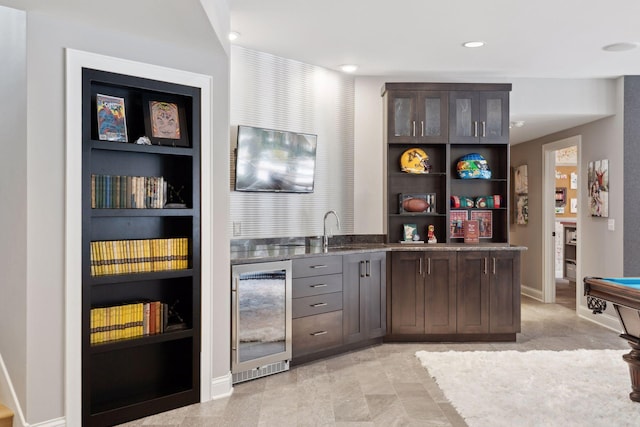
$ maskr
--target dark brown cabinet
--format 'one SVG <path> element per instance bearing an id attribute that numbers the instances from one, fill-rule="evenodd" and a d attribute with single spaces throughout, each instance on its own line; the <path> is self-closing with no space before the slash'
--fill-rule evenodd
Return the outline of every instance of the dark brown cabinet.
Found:
<path id="1" fill-rule="evenodd" d="M 518 251 L 466 251 L 458 253 L 457 296 L 457 333 L 515 334 L 520 331 L 520 255 Z"/>
<path id="2" fill-rule="evenodd" d="M 443 91 L 396 91 L 390 95 L 387 101 L 388 121 L 387 135 L 389 143 L 446 143 L 448 136 L 448 93 Z"/>
<path id="3" fill-rule="evenodd" d="M 345 255 L 343 263 L 343 332 L 345 344 L 350 344 L 374 338 L 382 337 L 386 332 L 386 252 L 369 253 Z"/>
<path id="4" fill-rule="evenodd" d="M 415 224 L 421 239 L 427 241 L 427 228 L 433 225 L 438 243 L 458 243 L 463 241 L 452 229 L 453 210 L 463 211 L 467 219 L 482 218 L 481 242 L 508 243 L 509 208 L 508 203 L 510 173 L 509 162 L 509 84 L 385 83 L 382 93 L 385 98 L 386 178 L 385 224 L 388 243 L 403 240 L 403 224 Z M 460 179 L 457 172 L 457 164 L 462 156 L 474 153 L 481 155 L 487 162 L 491 171 L 491 179 Z M 414 148 L 422 149 L 428 156 L 429 172 L 418 174 L 403 172 L 400 163 L 403 153 Z M 434 201 L 425 212 L 408 212 L 401 208 L 401 198 L 408 196 L 426 197 Z M 452 196 L 473 200 L 473 206 L 454 207 L 451 203 Z M 499 202 L 491 205 L 481 202 L 488 197 Z M 456 218 L 462 212 L 455 212 Z"/>
<path id="5" fill-rule="evenodd" d="M 390 297 L 390 335 L 433 334 L 456 333 L 456 253 L 448 251 L 434 251 L 416 252 L 393 252 Z"/>
<path id="6" fill-rule="evenodd" d="M 509 143 L 509 97 L 507 91 L 493 91 L 475 90 L 473 91 L 450 91 L 449 128 L 449 143 Z"/>

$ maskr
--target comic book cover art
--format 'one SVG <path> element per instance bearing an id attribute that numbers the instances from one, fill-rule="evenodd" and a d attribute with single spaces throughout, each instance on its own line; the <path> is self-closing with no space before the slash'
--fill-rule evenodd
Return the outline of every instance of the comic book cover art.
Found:
<path id="1" fill-rule="evenodd" d="M 98 135 L 100 140 L 123 142 L 128 142 L 127 136 L 125 110 L 124 99 L 122 98 L 100 94 L 96 94 L 97 109 Z"/>

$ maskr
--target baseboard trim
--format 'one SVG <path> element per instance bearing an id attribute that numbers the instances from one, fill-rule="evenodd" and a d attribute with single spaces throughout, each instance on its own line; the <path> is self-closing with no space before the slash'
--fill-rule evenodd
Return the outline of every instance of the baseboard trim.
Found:
<path id="1" fill-rule="evenodd" d="M 42 422 L 33 424 L 29 424 L 25 427 L 66 427 L 66 422 L 65 418 L 61 417 L 62 418 L 57 418 L 55 419 Z"/>
<path id="2" fill-rule="evenodd" d="M 534 299 L 538 301 L 543 302 L 543 298 L 542 291 L 537 289 L 535 289 L 530 287 L 522 286 L 521 289 L 521 294 Z"/>
<path id="3" fill-rule="evenodd" d="M 211 381 L 211 399 L 215 400 L 228 397 L 232 395 L 233 391 L 232 380 L 232 376 L 231 371 L 225 375 L 220 377 L 214 378 Z"/>
<path id="4" fill-rule="evenodd" d="M 594 314 L 591 310 L 584 306 L 580 305 L 578 308 L 578 313 L 579 317 L 583 318 L 599 325 L 607 328 L 617 332 L 617 333 L 621 333 L 622 327 L 618 318 L 610 315 L 606 313 L 598 314 Z"/>

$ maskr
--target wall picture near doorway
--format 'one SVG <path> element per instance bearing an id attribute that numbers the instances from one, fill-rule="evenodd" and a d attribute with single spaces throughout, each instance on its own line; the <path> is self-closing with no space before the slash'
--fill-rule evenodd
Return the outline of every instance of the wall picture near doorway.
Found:
<path id="1" fill-rule="evenodd" d="M 608 164 L 608 160 L 604 159 L 604 160 L 589 162 L 588 169 L 589 207 L 590 215 L 596 217 L 608 217 L 609 170 Z"/>
<path id="2" fill-rule="evenodd" d="M 526 164 L 513 168 L 513 199 L 514 213 L 513 218 L 515 223 L 521 225 L 526 225 L 528 222 L 528 168 Z"/>

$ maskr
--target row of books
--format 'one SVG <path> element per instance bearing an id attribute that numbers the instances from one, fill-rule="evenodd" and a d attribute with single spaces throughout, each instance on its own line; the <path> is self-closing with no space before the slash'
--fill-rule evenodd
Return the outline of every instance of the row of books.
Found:
<path id="1" fill-rule="evenodd" d="M 169 238 L 165 239 L 122 240 L 106 241 L 93 241 L 90 245 L 90 272 L 91 276 L 111 275 L 184 269 L 188 268 L 188 250 L 189 243 L 188 238 Z"/>
<path id="2" fill-rule="evenodd" d="M 144 209 L 163 208 L 166 202 L 167 184 L 163 177 L 125 176 L 97 175 L 91 175 L 91 204 L 92 208 L 117 208 Z"/>
<path id="3" fill-rule="evenodd" d="M 168 305 L 156 300 L 151 302 L 143 302 L 91 309 L 90 316 L 90 343 L 94 344 L 123 339 L 163 333 L 167 327 L 168 319 Z"/>

